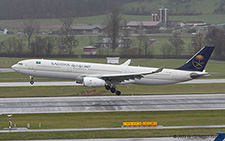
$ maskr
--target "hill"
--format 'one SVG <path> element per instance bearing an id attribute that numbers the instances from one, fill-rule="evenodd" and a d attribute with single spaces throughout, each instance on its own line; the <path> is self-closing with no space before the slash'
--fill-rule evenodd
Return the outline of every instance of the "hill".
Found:
<path id="1" fill-rule="evenodd" d="M 214 14 L 216 10 L 217 9 L 218 9 L 223 2 L 220 0 L 175 0 L 135 0 L 137 1 L 130 2 L 122 5 L 124 12 L 124 14 L 135 15 L 149 15 L 150 13 L 151 12 L 156 11 L 161 7 L 167 7 L 169 10 L 170 15 L 195 15 Z"/>
<path id="2" fill-rule="evenodd" d="M 221 13 L 225 12 L 224 8 L 225 2 L 221 0 L 160 0 L 106 0 L 71 0 L 31 0 L 33 1 L 27 0 L 0 0 L 0 20 L 25 19 L 33 18 L 34 19 L 43 19 L 67 17 L 84 17 L 100 15 L 108 13 L 113 6 L 121 6 L 121 12 L 126 15 L 149 15 L 153 12 L 157 12 L 160 7 L 168 7 L 170 15 L 201 15 L 210 14 Z"/>

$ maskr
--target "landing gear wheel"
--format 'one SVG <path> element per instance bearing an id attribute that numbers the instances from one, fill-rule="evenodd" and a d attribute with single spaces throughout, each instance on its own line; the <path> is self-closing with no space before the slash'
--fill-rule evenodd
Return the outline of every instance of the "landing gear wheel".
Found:
<path id="1" fill-rule="evenodd" d="M 111 93 L 115 93 L 116 92 L 116 88 L 113 87 L 110 89 Z"/>
<path id="2" fill-rule="evenodd" d="M 110 90 L 110 86 L 108 85 L 106 85 L 105 88 L 106 90 Z"/>
<path id="3" fill-rule="evenodd" d="M 121 92 L 120 91 L 116 91 L 116 95 L 119 95 L 117 96 L 121 95 Z"/>
<path id="4" fill-rule="evenodd" d="M 34 83 L 34 81 L 30 81 L 30 84 L 33 85 Z"/>
<path id="5" fill-rule="evenodd" d="M 34 84 L 33 77 L 34 76 L 29 76 L 30 78 L 30 84 L 33 85 Z"/>

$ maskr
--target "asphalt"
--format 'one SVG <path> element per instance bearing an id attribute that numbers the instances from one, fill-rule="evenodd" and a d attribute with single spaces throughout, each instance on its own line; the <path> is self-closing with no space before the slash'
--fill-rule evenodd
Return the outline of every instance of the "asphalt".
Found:
<path id="1" fill-rule="evenodd" d="M 130 111 L 172 111 L 195 110 L 225 110 L 225 94 L 200 94 L 186 95 L 180 94 L 182 95 L 162 95 L 140 96 L 100 96 L 78 97 L 41 97 L 19 98 L 0 98 L 0 114 L 5 114 L 28 113 L 63 113 L 67 112 L 67 113 L 71 112 L 75 113 L 76 112 L 107 112 Z"/>
<path id="2" fill-rule="evenodd" d="M 224 128 L 225 126 L 225 125 L 207 125 L 203 126 L 167 126 L 151 127 L 147 127 L 143 128 L 145 127 L 127 128 L 120 127 L 110 128 L 71 128 L 55 129 L 34 129 L 20 128 L 16 128 L 0 130 L 0 133 L 11 132 L 50 132 L 73 131 L 93 131 L 110 130 L 129 130 L 146 129 L 182 129 L 199 128 Z"/>
<path id="3" fill-rule="evenodd" d="M 82 84 L 78 84 L 74 81 L 60 81 L 58 82 L 35 82 L 34 85 L 30 85 L 30 83 L 28 82 L 0 82 L 0 87 L 15 87 L 32 86 L 75 86 L 80 85 Z M 180 84 L 199 84 L 220 83 L 225 83 L 225 79 L 196 79 L 194 80 L 193 80 L 185 82 L 179 83 Z"/>

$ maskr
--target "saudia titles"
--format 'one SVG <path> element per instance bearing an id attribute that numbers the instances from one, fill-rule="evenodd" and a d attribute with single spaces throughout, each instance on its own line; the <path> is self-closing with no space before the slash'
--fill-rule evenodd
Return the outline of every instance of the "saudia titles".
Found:
<path id="1" fill-rule="evenodd" d="M 193 66 L 197 69 L 202 69 L 204 66 L 205 65 L 204 58 L 202 55 L 197 55 L 192 61 Z"/>

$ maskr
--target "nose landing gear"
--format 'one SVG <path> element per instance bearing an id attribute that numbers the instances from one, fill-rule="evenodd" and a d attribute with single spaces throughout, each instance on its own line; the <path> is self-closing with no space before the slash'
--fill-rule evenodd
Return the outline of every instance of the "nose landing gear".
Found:
<path id="1" fill-rule="evenodd" d="M 118 91 L 116 87 L 112 85 L 113 86 L 107 85 L 105 85 L 105 88 L 106 90 L 110 90 L 112 94 L 113 93 L 117 93 L 115 94 L 118 95 L 118 96 L 122 94 L 121 93 L 119 90 Z"/>
<path id="2" fill-rule="evenodd" d="M 34 76 L 30 76 L 30 84 L 33 85 L 34 84 L 33 77 Z"/>

